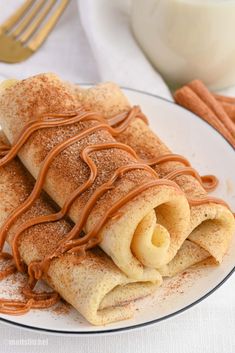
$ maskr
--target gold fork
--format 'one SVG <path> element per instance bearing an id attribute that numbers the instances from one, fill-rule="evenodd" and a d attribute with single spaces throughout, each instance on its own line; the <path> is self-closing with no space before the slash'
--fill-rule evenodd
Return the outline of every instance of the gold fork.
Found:
<path id="1" fill-rule="evenodd" d="M 18 10 L 0 26 L 0 61 L 11 63 L 19 62 L 25 60 L 33 54 L 42 44 L 45 40 L 63 12 L 69 1 L 69 0 L 45 0 L 26 0 Z"/>

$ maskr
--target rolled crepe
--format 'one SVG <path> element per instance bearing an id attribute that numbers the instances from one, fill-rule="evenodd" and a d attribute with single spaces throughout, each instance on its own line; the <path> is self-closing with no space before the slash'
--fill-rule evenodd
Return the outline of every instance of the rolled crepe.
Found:
<path id="1" fill-rule="evenodd" d="M 141 192 L 135 197 L 122 206 L 117 217 L 110 218 L 103 227 L 99 234 L 102 239 L 100 246 L 112 259 L 117 266 L 130 277 L 141 280 L 156 272 L 154 268 L 165 265 L 173 258 L 185 239 L 188 227 L 190 214 L 188 203 L 182 191 L 173 183 L 169 185 L 163 183 L 163 185 L 155 185 Z M 43 74 L 16 83 L 12 82 L 6 88 L 7 82 L 2 87 L 0 97 L 0 119 L 3 129 L 11 143 L 16 142 L 17 137 L 26 124 L 36 119 L 43 113 L 64 113 L 76 110 L 81 106 L 71 90 L 52 74 Z M 57 204 L 62 206 L 72 193 L 89 178 L 89 169 L 79 156 L 82 150 L 87 146 L 93 146 L 97 144 L 112 143 L 116 142 L 109 132 L 102 128 L 70 146 L 56 157 L 51 164 L 46 177 L 44 188 Z M 66 139 L 76 135 L 88 128 L 97 124 L 94 120 L 67 126 L 48 128 L 36 131 L 24 145 L 19 154 L 20 159 L 36 179 L 44 159 L 53 148 Z M 69 212 L 71 219 L 76 223 L 80 218 L 82 211 L 90 198 L 99 187 L 109 180 L 117 168 L 132 164 L 137 166 L 138 162 L 131 154 L 124 150 L 117 148 L 112 148 L 91 153 L 91 157 L 97 168 L 98 174 L 92 186 L 75 200 Z M 85 234 L 93 229 L 115 203 L 130 192 L 147 183 L 158 182 L 157 177 L 153 175 L 151 171 L 142 170 L 137 168 L 124 174 L 115 182 L 114 187 L 102 196 L 91 211 L 84 227 Z"/>
<path id="2" fill-rule="evenodd" d="M 140 282 L 128 278 L 116 267 L 112 261 L 102 250 L 96 249 L 92 251 L 88 251 L 85 259 L 80 264 L 76 255 L 70 254 L 66 254 L 56 259 L 52 260 L 47 273 L 44 278 L 49 285 L 53 288 L 68 302 L 72 305 L 91 323 L 95 325 L 101 325 L 120 320 L 127 319 L 133 315 L 133 308 L 132 303 L 136 300 L 152 293 L 157 286 L 161 284 L 161 276 L 156 272 Z M 18 244 L 21 258 L 28 265 L 33 261 L 41 261 L 55 250 L 59 241 L 64 237 L 71 228 L 71 225 L 66 221 L 62 220 L 57 222 L 52 222 L 45 224 L 36 225 L 21 234 Z M 6 166 L 0 168 L 0 227 L 10 213 L 28 197 L 33 187 L 34 181 L 30 174 L 26 170 L 18 159 L 15 159 Z M 10 232 L 8 238 L 10 244 L 16 230 L 26 221 L 36 216 L 50 214 L 55 211 L 49 199 L 44 193 L 31 208 L 15 223 Z M 0 144 L 5 140 L 2 133 L 0 133 Z"/>
<path id="3" fill-rule="evenodd" d="M 161 268 L 162 274 L 171 276 L 194 264 L 202 261 L 209 257 L 213 257 L 214 261 L 220 264 L 229 246 L 235 227 L 234 217 L 229 209 L 222 205 L 211 202 L 205 204 L 191 207 L 190 225 L 188 229 L 187 240 L 182 246 L 174 259 L 167 265 Z M 77 86 L 75 89 L 77 95 L 78 101 L 84 105 L 88 110 L 96 110 L 104 114 L 108 118 L 116 114 L 130 110 L 131 106 L 127 98 L 115 83 L 107 82 L 88 89 L 83 89 Z M 142 159 L 150 159 L 171 153 L 170 149 L 159 139 L 149 126 L 139 118 L 134 119 L 125 131 L 117 137 L 117 140 L 127 144 L 133 148 Z M 194 176 L 188 175 L 177 176 L 175 181 L 185 193 L 187 197 L 199 199 L 207 194 L 199 182 Z M 171 172 L 185 166 L 181 162 L 170 161 L 153 166 L 160 177 L 165 177 Z"/>

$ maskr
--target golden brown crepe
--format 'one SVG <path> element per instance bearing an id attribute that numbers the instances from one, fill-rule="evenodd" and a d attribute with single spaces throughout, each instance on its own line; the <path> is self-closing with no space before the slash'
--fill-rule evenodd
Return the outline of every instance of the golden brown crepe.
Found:
<path id="1" fill-rule="evenodd" d="M 171 263 L 161 268 L 162 275 L 172 275 L 192 265 L 212 256 L 217 263 L 221 262 L 229 246 L 235 228 L 233 215 L 225 206 L 211 202 L 205 204 L 191 207 L 191 218 L 190 225 L 188 229 L 188 240 L 183 244 L 178 253 Z M 116 84 L 108 82 L 86 89 L 77 86 L 75 89 L 79 102 L 83 104 L 87 109 L 96 110 L 104 114 L 108 118 L 116 114 L 130 110 L 131 106 L 127 98 Z M 145 122 L 138 118 L 136 118 L 123 133 L 118 136 L 117 140 L 127 144 L 133 148 L 142 159 L 149 159 L 171 153 L 170 149 L 162 142 Z M 189 198 L 200 198 L 205 196 L 206 192 L 195 177 L 188 175 L 177 176 L 175 180 Z M 181 163 L 173 161 L 159 164 L 153 167 L 161 177 L 166 178 L 167 174 L 185 165 Z M 156 113 L 161 115 L 161 112 Z"/>
<path id="2" fill-rule="evenodd" d="M 152 293 L 157 286 L 161 284 L 161 276 L 155 272 L 139 282 L 126 277 L 114 264 L 102 250 L 96 249 L 87 252 L 87 256 L 80 264 L 76 255 L 70 254 L 66 254 L 56 259 L 52 260 L 47 274 L 44 278 L 50 286 L 54 288 L 65 300 L 71 304 L 91 323 L 95 325 L 101 325 L 120 320 L 127 319 L 133 315 L 133 302 Z M 55 250 L 59 242 L 67 233 L 71 229 L 71 225 L 67 222 L 62 220 L 57 222 L 42 224 L 30 228 L 22 234 L 19 240 L 19 249 L 21 257 L 25 263 L 29 265 L 33 261 L 40 261 Z M 1 227 L 9 214 L 20 204 L 27 198 L 33 187 L 34 181 L 30 174 L 26 170 L 17 158 L 5 166 L 0 168 L 0 225 Z M 37 201 L 15 224 L 8 237 L 8 242 L 11 243 L 17 229 L 29 219 L 36 216 L 49 214 L 55 211 L 49 198 L 44 193 Z M 5 139 L 1 132 L 0 137 L 0 145 Z"/>
<path id="3" fill-rule="evenodd" d="M 118 217 L 109 219 L 99 234 L 102 238 L 100 246 L 112 259 L 117 266 L 130 277 L 141 280 L 153 276 L 156 270 L 154 268 L 165 265 L 173 258 L 185 239 L 190 216 L 188 203 L 182 191 L 173 184 L 169 185 L 157 185 L 147 189 L 121 207 Z M 80 107 L 76 95 L 53 74 L 43 74 L 22 81 L 6 83 L 2 86 L 0 97 L 0 119 L 3 129 L 12 144 L 26 124 L 35 120 L 42 114 L 49 113 L 64 113 L 76 110 Z M 79 156 L 84 147 L 97 144 L 112 143 L 117 141 L 103 128 L 69 147 L 58 155 L 51 164 L 45 181 L 44 188 L 57 204 L 62 206 L 74 190 L 87 180 L 89 173 L 87 166 Z M 43 129 L 33 133 L 20 151 L 19 156 L 21 160 L 34 177 L 37 178 L 44 159 L 53 148 L 69 137 L 80 134 L 82 130 L 97 125 L 95 121 L 90 121 L 66 126 Z M 90 188 L 76 199 L 70 210 L 69 215 L 75 223 L 80 219 L 81 213 L 88 200 L 99 187 L 108 180 L 119 167 L 138 163 L 136 159 L 129 153 L 119 148 L 112 148 L 91 153 L 92 159 L 97 166 L 98 174 L 96 180 Z M 91 210 L 84 228 L 85 233 L 89 232 L 112 206 L 116 202 L 132 191 L 149 182 L 158 183 L 158 178 L 148 171 L 137 168 L 121 176 L 115 183 L 115 187 L 104 194 Z"/>

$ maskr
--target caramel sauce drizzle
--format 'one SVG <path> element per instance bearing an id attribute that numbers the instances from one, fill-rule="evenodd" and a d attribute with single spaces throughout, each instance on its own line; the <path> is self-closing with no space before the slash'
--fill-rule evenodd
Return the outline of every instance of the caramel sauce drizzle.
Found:
<path id="1" fill-rule="evenodd" d="M 186 175 L 190 175 L 197 179 L 198 181 L 205 190 L 205 191 L 209 192 L 215 190 L 218 185 L 219 182 L 216 176 L 212 175 L 210 175 L 200 176 L 198 172 L 193 168 L 191 166 L 190 162 L 184 157 L 180 155 L 171 153 L 170 154 L 166 154 L 149 160 L 146 160 L 146 163 L 151 166 L 162 164 L 162 163 L 175 161 L 184 164 L 184 167 L 179 168 L 169 173 L 166 177 L 164 178 L 173 180 L 179 176 Z"/>
<path id="2" fill-rule="evenodd" d="M 83 211 L 79 221 L 61 242 L 56 250 L 42 261 L 38 262 L 34 261 L 28 266 L 29 282 L 23 290 L 23 294 L 29 299 L 26 302 L 22 301 L 0 299 L 0 312 L 17 315 L 27 312 L 32 308 L 47 307 L 54 304 L 59 298 L 58 294 L 54 292 L 47 293 L 47 292 L 38 293 L 33 291 L 36 283 L 47 271 L 51 260 L 67 252 L 78 255 L 80 262 L 85 258 L 86 251 L 98 245 L 102 239 L 97 235 L 108 219 L 119 216 L 117 213 L 121 207 L 144 191 L 156 185 L 167 185 L 177 188 L 176 184 L 169 180 L 157 179 L 142 185 L 133 190 L 115 203 L 93 229 L 81 238 L 80 234 L 84 226 L 91 211 L 100 197 L 109 190 L 115 187 L 114 182 L 124 174 L 133 170 L 140 169 L 145 170 L 156 177 L 156 173 L 149 165 L 141 163 L 131 164 L 118 168 L 109 181 L 100 186 L 89 199 Z M 0 162 L 0 166 L 3 166 L 10 162 L 17 154 L 31 135 L 39 129 L 52 127 L 63 126 L 91 120 L 97 121 L 99 124 L 84 130 L 78 134 L 60 143 L 49 152 L 43 163 L 33 189 L 28 198 L 18 207 L 12 212 L 1 229 L 0 234 L 0 250 L 2 250 L 9 230 L 18 218 L 31 207 L 35 200 L 40 196 L 47 173 L 51 163 L 56 156 L 68 147 L 85 137 L 100 130 L 106 130 L 114 136 L 116 136 L 126 129 L 131 120 L 135 117 L 137 112 L 139 112 L 139 108 L 133 107 L 123 119 L 123 116 L 112 122 L 119 125 L 114 128 L 108 124 L 100 114 L 92 112 L 77 111 L 66 114 L 50 114 L 42 116 L 26 125 L 11 148 L 4 146 L 1 147 L 2 158 Z M 21 234 L 27 229 L 37 224 L 48 222 L 53 222 L 61 219 L 67 214 L 75 199 L 90 187 L 93 183 L 97 175 L 97 167 L 89 156 L 91 152 L 114 148 L 122 149 L 132 155 L 134 161 L 138 160 L 136 153 L 129 146 L 116 142 L 107 144 L 98 144 L 84 148 L 81 154 L 81 159 L 86 163 L 90 170 L 90 175 L 87 181 L 76 190 L 71 195 L 59 212 L 50 215 L 37 217 L 31 219 L 22 225 L 17 231 L 12 240 L 12 251 L 16 266 L 18 270 L 23 272 L 25 268 L 20 258 L 18 247 L 18 241 Z"/>
<path id="3" fill-rule="evenodd" d="M 215 190 L 218 185 L 219 181 L 217 177 L 213 175 L 208 175 L 200 176 L 198 172 L 193 168 L 188 160 L 184 157 L 178 154 L 169 153 L 161 156 L 146 160 L 141 161 L 152 167 L 167 162 L 173 162 L 173 161 L 182 163 L 185 166 L 175 170 L 164 176 L 164 179 L 173 180 L 180 176 L 186 175 L 190 175 L 197 179 L 201 186 L 208 192 Z M 199 198 L 187 198 L 190 206 L 198 206 L 209 203 L 214 203 L 222 205 L 226 207 L 231 211 L 235 218 L 235 213 L 232 212 L 230 208 L 228 204 L 224 201 L 218 198 L 207 195 Z M 111 126 L 117 124 L 125 119 L 123 112 L 117 116 L 107 119 Z M 143 120 L 148 125 L 148 120 L 146 116 L 142 113 L 139 107 L 137 105 L 138 111 L 136 110 L 135 118 L 139 118 Z"/>
<path id="4" fill-rule="evenodd" d="M 169 153 L 164 155 L 153 158 L 145 161 L 146 164 L 153 167 L 153 166 L 168 162 L 173 162 L 173 161 L 182 163 L 186 167 L 182 167 L 167 174 L 163 179 L 174 180 L 178 177 L 184 175 L 190 175 L 197 179 L 200 184 L 204 189 L 205 191 L 209 192 L 215 190 L 218 185 L 219 181 L 217 177 L 213 175 L 200 176 L 198 172 L 193 168 L 191 166 L 190 162 L 184 157 L 178 154 Z M 198 206 L 209 203 L 213 203 L 222 205 L 229 209 L 233 214 L 235 218 L 235 213 L 232 212 L 228 204 L 224 201 L 218 198 L 207 195 L 199 198 L 187 198 L 190 206 Z M 141 115 L 136 115 L 137 119 Z M 146 118 L 144 115 L 144 122 Z"/>
<path id="5" fill-rule="evenodd" d="M 49 292 L 48 294 L 48 298 L 46 299 L 41 300 L 39 299 L 35 300 L 32 298 L 25 301 L 9 299 L 0 299 L 0 312 L 4 314 L 13 315 L 21 315 L 26 313 L 31 309 L 43 309 L 48 308 L 55 304 L 59 299 L 59 295 L 57 293 L 53 293 L 52 297 Z"/>
<path id="6" fill-rule="evenodd" d="M 151 166 L 157 165 L 162 163 L 175 161 L 184 164 L 185 167 L 179 168 L 168 175 L 164 178 L 173 180 L 179 176 L 184 175 L 191 175 L 195 177 L 204 189 L 208 192 L 215 190 L 219 182 L 217 177 L 213 175 L 200 176 L 198 172 L 193 168 L 191 166 L 190 162 L 186 158 L 182 156 L 177 154 L 169 153 L 158 157 L 143 161 L 147 164 Z M 110 126 L 114 126 L 121 122 L 125 121 L 128 113 L 124 112 L 112 117 L 107 119 Z M 142 113 L 140 108 L 141 107 L 137 106 L 135 112 L 135 118 L 138 118 L 142 120 L 148 125 L 148 120 L 146 116 Z"/>
<path id="7" fill-rule="evenodd" d="M 22 292 L 27 299 L 29 299 L 25 301 L 21 300 L 8 299 L 0 298 L 0 312 L 4 314 L 13 315 L 21 315 L 26 313 L 32 308 L 42 309 L 51 307 L 53 305 L 60 299 L 59 294 L 55 292 L 44 292 L 36 293 L 32 291 L 36 284 L 36 282 L 29 278 L 28 282 L 22 290 Z M 12 264 L 5 269 L 0 272 L 0 281 L 17 271 L 17 268 L 15 264 Z M 11 150 L 10 146 L 6 144 L 2 143 L 0 146 L 0 156 L 3 157 L 7 155 Z M 11 260 L 15 257 L 10 254 L 2 251 L 0 253 L 0 258 L 7 260 Z"/>
<path id="8" fill-rule="evenodd" d="M 28 267 L 29 281 L 22 291 L 28 301 L 0 299 L 0 312 L 8 314 L 19 315 L 27 312 L 32 308 L 45 308 L 55 304 L 60 299 L 57 292 L 35 292 L 34 288 L 38 280 L 46 274 L 52 260 L 66 253 L 76 254 L 80 262 L 86 257 L 86 251 L 98 245 L 102 240 L 99 232 L 108 220 L 120 217 L 120 208 L 144 191 L 157 185 L 167 185 L 179 189 L 172 180 L 181 175 L 193 175 L 207 191 L 217 187 L 218 181 L 215 176 L 206 176 L 202 177 L 191 167 L 189 162 L 182 156 L 170 154 L 149 160 L 140 160 L 132 148 L 124 144 L 113 142 L 114 143 L 99 144 L 87 147 L 82 150 L 80 157 L 90 169 L 89 178 L 81 186 L 76 189 L 66 201 L 60 211 L 49 215 L 32 218 L 20 226 L 14 236 L 11 244 L 14 261 L 17 269 L 22 272 L 26 269 L 20 257 L 18 246 L 20 236 L 31 227 L 38 224 L 58 221 L 66 216 L 75 200 L 93 184 L 97 176 L 97 167 L 89 155 L 95 151 L 117 148 L 129 153 L 137 163 L 119 167 L 108 181 L 96 189 L 83 209 L 80 219 L 67 235 L 60 242 L 56 250 L 41 261 L 32 261 Z M 56 156 L 70 146 L 87 136 L 100 130 L 106 130 L 114 137 L 123 132 L 134 118 L 138 117 L 147 123 L 147 119 L 141 112 L 139 107 L 134 106 L 129 112 L 125 112 L 105 120 L 101 114 L 80 110 L 63 114 L 48 114 L 40 117 L 26 125 L 11 148 L 5 144 L 0 147 L 0 167 L 5 165 L 15 158 L 17 154 L 32 134 L 39 129 L 69 125 L 85 121 L 95 120 L 98 124 L 85 130 L 55 146 L 48 154 L 43 162 L 33 189 L 28 198 L 10 214 L 0 231 L 0 249 L 2 257 L 10 258 L 10 254 L 5 255 L 2 251 L 9 229 L 22 214 L 28 210 L 40 195 L 51 163 Z M 115 188 L 114 182 L 126 173 L 138 169 L 146 170 L 156 178 L 156 172 L 150 167 L 167 161 L 180 161 L 186 166 L 168 174 L 165 179 L 158 179 L 145 183 L 131 191 L 112 205 L 91 231 L 82 237 L 80 236 L 90 213 L 99 199 L 109 190 Z M 214 202 L 222 204 L 228 207 L 222 200 L 207 196 L 196 200 L 189 200 L 191 205 L 198 205 L 209 202 Z M 15 266 L 4 270 L 2 278 L 15 271 Z"/>

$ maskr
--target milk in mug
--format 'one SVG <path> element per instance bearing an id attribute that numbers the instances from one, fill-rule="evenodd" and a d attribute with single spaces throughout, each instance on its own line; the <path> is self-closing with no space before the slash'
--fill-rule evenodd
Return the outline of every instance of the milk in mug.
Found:
<path id="1" fill-rule="evenodd" d="M 133 32 L 136 39 L 148 58 L 171 86 L 174 87 L 181 85 L 195 78 L 201 79 L 212 89 L 222 88 L 235 84 L 235 0 L 132 0 L 131 19 Z"/>

